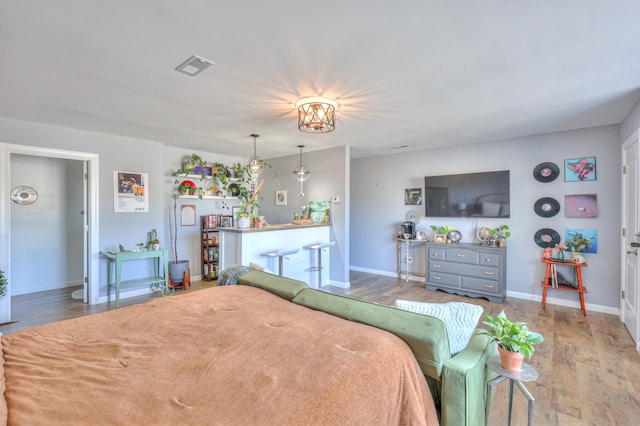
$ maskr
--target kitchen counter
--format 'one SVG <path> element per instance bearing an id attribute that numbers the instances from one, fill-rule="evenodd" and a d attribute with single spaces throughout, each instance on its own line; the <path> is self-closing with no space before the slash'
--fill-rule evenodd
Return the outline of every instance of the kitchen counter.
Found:
<path id="1" fill-rule="evenodd" d="M 328 224 L 318 223 L 304 224 L 300 224 L 287 223 L 283 224 L 266 225 L 261 228 L 254 227 L 248 228 L 230 227 L 220 228 L 220 231 L 229 232 L 238 232 L 245 233 L 262 232 L 277 231 L 281 230 L 296 229 L 310 228 L 321 227 L 328 227 L 332 225 Z"/>
<path id="2" fill-rule="evenodd" d="M 283 276 L 307 282 L 312 287 L 317 288 L 319 280 L 317 269 L 318 265 L 318 251 L 303 248 L 312 244 L 330 242 L 331 234 L 331 224 L 300 224 L 286 223 L 284 224 L 267 225 L 262 228 L 249 228 L 227 227 L 219 228 L 220 266 L 221 270 L 234 266 L 248 266 L 253 263 L 278 274 L 279 270 L 279 257 L 270 257 L 262 255 L 267 252 L 283 250 L 298 250 L 294 253 L 286 255 L 283 260 Z M 325 249 L 322 253 L 322 283 L 330 283 L 330 251 Z"/>

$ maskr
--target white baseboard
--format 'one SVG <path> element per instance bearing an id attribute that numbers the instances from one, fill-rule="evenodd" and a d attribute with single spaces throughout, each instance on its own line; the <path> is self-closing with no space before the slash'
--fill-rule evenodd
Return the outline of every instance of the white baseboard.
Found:
<path id="1" fill-rule="evenodd" d="M 616 315 L 619 316 L 620 312 L 619 308 L 587 303 L 585 304 L 587 311 L 591 311 Z M 580 309 L 580 305 L 579 300 L 573 301 L 551 297 L 547 296 L 547 304 L 562 306 Z M 541 302 L 542 300 L 542 295 L 517 292 L 507 290 L 507 297 L 511 297 L 519 299 Z M 393 272 L 350 266 L 350 270 L 391 277 L 397 277 L 397 273 Z M 424 277 L 420 277 L 410 276 L 409 279 L 413 281 L 425 281 Z M 404 274 L 401 279 L 405 279 Z"/>
<path id="2" fill-rule="evenodd" d="M 129 298 L 148 294 L 153 293 L 150 286 L 146 286 L 134 290 L 120 291 L 120 299 L 121 301 Z M 103 303 L 107 303 L 109 298 L 105 295 L 101 295 L 98 300 L 97 304 Z M 112 288 L 111 295 L 111 301 L 115 303 L 115 292 Z M 200 280 L 200 276 L 192 276 L 190 278 L 191 282 L 198 280 Z"/>

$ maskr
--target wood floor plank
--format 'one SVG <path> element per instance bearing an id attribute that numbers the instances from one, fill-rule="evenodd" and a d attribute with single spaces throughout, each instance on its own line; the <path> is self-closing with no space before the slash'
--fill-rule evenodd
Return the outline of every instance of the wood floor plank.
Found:
<path id="1" fill-rule="evenodd" d="M 504 309 L 509 319 L 527 322 L 530 329 L 541 332 L 545 339 L 528 362 L 539 372 L 539 380 L 525 384 L 535 399 L 535 425 L 618 425 L 623 426 L 640 424 L 640 357 L 628 332 L 617 316 L 589 311 L 585 318 L 579 309 L 550 305 L 543 310 L 538 302 L 508 298 L 504 304 L 496 304 L 486 300 L 424 290 L 424 282 L 399 280 L 395 278 L 352 271 L 350 278 L 351 287 L 346 289 L 325 285 L 324 291 L 393 306 L 398 299 L 438 303 L 461 301 L 482 306 L 485 314 L 494 316 Z M 91 306 L 71 298 L 71 293 L 79 287 L 13 297 L 12 302 L 15 323 L 0 326 L 0 332 L 5 334 L 42 324 L 115 309 L 114 302 Z M 504 382 L 497 386 L 495 399 L 490 418 L 490 425 L 507 424 L 508 383 Z M 523 425 L 527 424 L 527 400 L 515 387 L 512 425 Z M 152 294 L 121 300 L 121 306 L 133 305 L 161 296 Z M 192 282 L 191 292 L 215 286 L 215 282 Z"/>

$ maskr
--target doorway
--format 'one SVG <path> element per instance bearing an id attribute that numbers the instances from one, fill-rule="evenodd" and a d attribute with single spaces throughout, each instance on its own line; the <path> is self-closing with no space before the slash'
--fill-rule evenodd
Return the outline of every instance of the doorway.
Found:
<path id="1" fill-rule="evenodd" d="M 639 186 L 639 175 L 638 160 L 640 147 L 638 138 L 639 132 L 637 131 L 623 144 L 622 157 L 623 170 L 622 219 L 622 224 L 624 231 L 622 246 L 623 251 L 621 306 L 620 312 L 621 318 L 631 335 L 636 345 L 636 349 L 640 351 L 640 314 L 639 310 L 640 298 L 638 287 L 640 280 L 639 255 L 637 246 L 632 248 L 631 244 L 640 241 L 639 206 L 638 192 Z"/>
<path id="2" fill-rule="evenodd" d="M 85 169 L 78 187 L 83 194 L 83 209 L 81 210 L 84 223 L 81 228 L 83 249 L 78 259 L 73 259 L 82 270 L 81 283 L 84 287 L 83 302 L 93 304 L 98 303 L 99 296 L 98 291 L 99 272 L 98 261 L 99 257 L 98 242 L 98 195 L 97 187 L 98 181 L 98 155 L 94 154 L 9 144 L 0 144 L 0 267 L 5 273 L 9 282 L 8 292 L 7 296 L 0 298 L 0 324 L 11 321 L 11 297 L 13 293 L 14 277 L 18 282 L 16 291 L 20 292 L 20 278 L 15 274 L 23 273 L 12 269 L 27 267 L 38 270 L 38 259 L 42 256 L 59 256 L 60 252 L 56 252 L 54 247 L 49 247 L 40 240 L 32 241 L 34 249 L 40 248 L 38 254 L 25 266 L 24 260 L 18 260 L 16 264 L 12 261 L 12 224 L 11 191 L 16 183 L 11 181 L 12 158 L 20 158 L 17 156 L 27 156 L 42 157 L 50 159 L 62 159 L 78 161 Z M 41 269 L 41 284 L 46 281 L 49 271 Z M 61 192 L 58 197 L 66 197 Z"/>
<path id="3" fill-rule="evenodd" d="M 84 215 L 86 194 L 84 190 L 84 161 L 78 160 L 18 154 L 11 154 L 10 160 L 11 212 L 11 246 L 12 296 L 16 296 L 49 290 L 83 286 L 86 275 L 84 257 L 86 250 L 84 243 L 85 222 Z M 84 299 L 84 291 L 80 291 L 80 299 Z"/>

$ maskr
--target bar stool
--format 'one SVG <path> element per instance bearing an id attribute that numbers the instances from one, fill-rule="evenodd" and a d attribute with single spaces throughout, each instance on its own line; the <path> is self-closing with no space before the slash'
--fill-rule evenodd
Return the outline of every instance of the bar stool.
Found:
<path id="1" fill-rule="evenodd" d="M 322 287 L 322 252 L 327 248 L 332 246 L 336 244 L 336 241 L 330 241 L 332 242 L 316 243 L 304 246 L 303 248 L 311 250 L 317 250 L 318 256 L 318 267 L 311 267 L 306 270 L 312 272 L 318 271 L 318 288 L 321 289 Z"/>
<path id="2" fill-rule="evenodd" d="M 272 257 L 279 257 L 279 271 L 278 275 L 283 277 L 283 260 L 285 256 L 297 253 L 299 250 L 299 248 L 294 248 L 292 249 L 280 249 L 272 250 L 267 252 L 261 253 L 261 256 Z"/>

